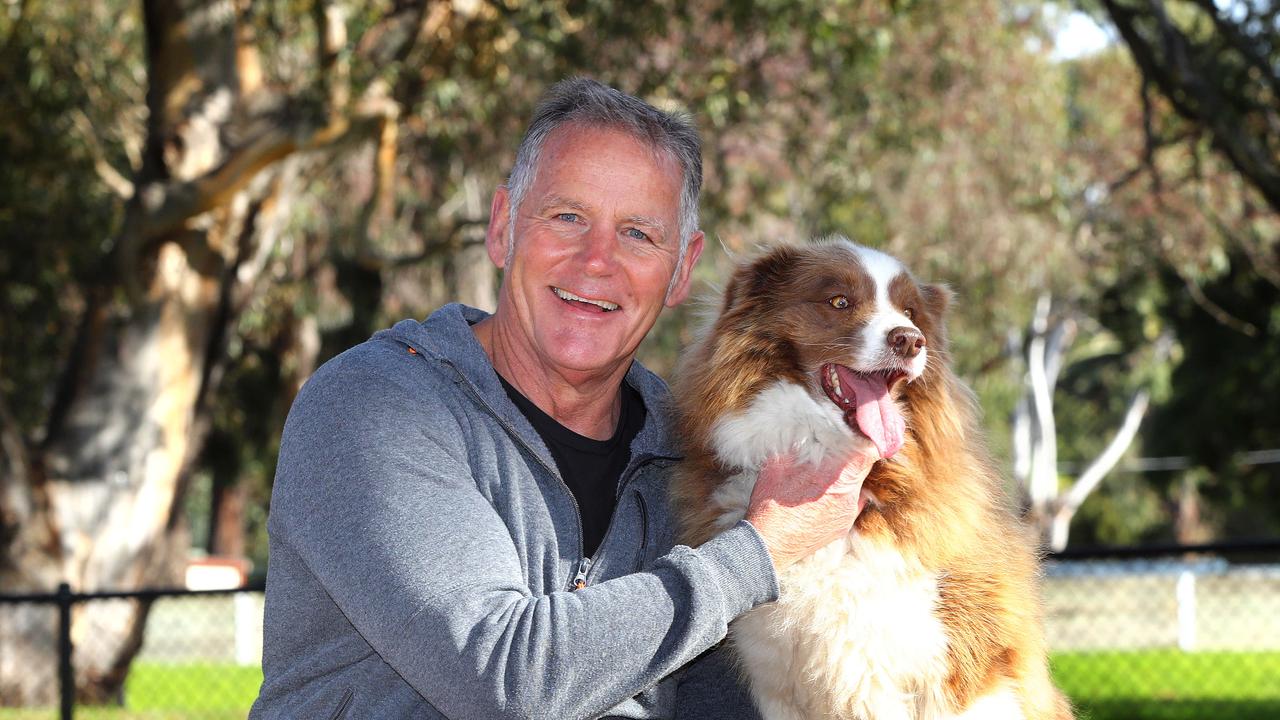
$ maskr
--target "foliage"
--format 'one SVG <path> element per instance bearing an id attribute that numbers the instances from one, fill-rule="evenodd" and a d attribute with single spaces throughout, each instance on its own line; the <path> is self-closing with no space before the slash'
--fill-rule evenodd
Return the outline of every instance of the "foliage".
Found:
<path id="1" fill-rule="evenodd" d="M 1102 4 L 1129 49 L 1142 74 L 1144 95 L 1154 86 L 1190 127 L 1185 139 L 1193 143 L 1206 139 L 1264 199 L 1274 211 L 1280 211 L 1280 63 L 1280 11 L 1271 0 L 1243 0 L 1227 3 L 1196 0 L 1165 2 L 1161 0 L 1103 0 Z M 1153 144 L 1172 140 L 1153 133 L 1148 137 Z"/>
<path id="2" fill-rule="evenodd" d="M 336 58 L 320 57 L 313 2 L 246 3 L 266 86 L 294 101 L 279 110 L 286 117 L 313 112 L 340 74 L 354 93 L 380 91 L 401 107 L 390 164 L 383 164 L 376 141 L 309 156 L 297 167 L 291 217 L 223 347 L 226 370 L 206 412 L 211 434 L 194 475 L 209 488 L 248 484 L 251 533 L 259 537 L 279 430 L 292 393 L 314 365 L 402 316 L 422 316 L 451 297 L 484 304 L 495 276 L 477 247 L 492 190 L 510 164 L 523 124 L 542 89 L 561 76 L 582 72 L 694 116 L 703 130 L 707 168 L 703 210 L 712 248 L 697 274 L 708 294 L 734 257 L 763 242 L 838 232 L 897 253 L 925 280 L 947 282 L 960 293 L 950 321 L 955 364 L 982 397 L 991 443 L 1003 453 L 1022 374 L 1011 359 L 1036 296 L 1047 289 L 1081 321 L 1082 334 L 1057 395 L 1065 462 L 1080 463 L 1097 453 L 1135 384 L 1156 383 L 1157 408 L 1145 449 L 1182 455 L 1167 417 L 1206 414 L 1194 401 L 1215 395 L 1198 385 L 1215 358 L 1196 354 L 1200 347 L 1233 347 L 1232 371 L 1271 383 L 1244 355 L 1264 362 L 1275 355 L 1275 320 L 1255 313 L 1268 304 L 1278 224 L 1263 195 L 1220 151 L 1222 134 L 1159 93 L 1151 69 L 1118 50 L 1063 64 L 1046 56 L 1042 4 L 881 2 L 593 1 L 510 0 L 422 4 L 388 0 L 328 3 L 345 17 L 348 40 Z M 78 322 L 110 280 L 130 182 L 143 166 L 147 72 L 140 10 L 121 0 L 71 4 L 29 0 L 19 20 L 0 16 L 0 104 L 14 109 L 0 128 L 0 397 L 29 441 L 39 443 Z M 1170 531 L 1161 506 L 1174 502 L 1175 484 L 1126 474 L 1084 511 L 1087 540 L 1144 538 Z M 1273 445 L 1253 387 L 1216 387 L 1219 408 L 1239 408 L 1220 427 L 1250 417 L 1253 433 L 1215 437 L 1193 456 L 1218 471 L 1233 451 Z M 1244 70 L 1248 57 L 1226 46 L 1221 24 L 1173 15 L 1200 59 L 1236 63 L 1227 78 L 1256 106 L 1272 96 Z M 692 331 L 693 308 L 666 316 L 643 350 L 645 362 L 666 373 Z M 1271 476 L 1223 471 L 1204 491 L 1217 503 L 1250 496 Z M 1179 333 L 1183 366 L 1145 367 L 1142 350 L 1168 327 Z M 1219 334 L 1222 320 L 1249 323 L 1260 332 L 1242 345 Z"/>
<path id="3" fill-rule="evenodd" d="M 54 360 L 70 353 L 76 322 L 88 298 L 87 289 L 103 282 L 103 259 L 110 255 L 112 237 L 123 218 L 122 201 L 95 169 L 101 162 L 113 168 L 128 168 L 127 154 L 138 150 L 121 142 L 118 128 L 138 122 L 137 113 L 129 107 L 143 92 L 133 72 L 139 61 L 141 38 L 136 15 L 123 2 L 95 5 L 86 15 L 74 6 L 54 2 L 31 9 L 29 22 L 16 23 L 10 14 L 0 12 L 0 106 L 8 110 L 0 127 L 0 293 L 0 394 L 22 428 L 34 433 L 49 410 L 61 363 Z"/>

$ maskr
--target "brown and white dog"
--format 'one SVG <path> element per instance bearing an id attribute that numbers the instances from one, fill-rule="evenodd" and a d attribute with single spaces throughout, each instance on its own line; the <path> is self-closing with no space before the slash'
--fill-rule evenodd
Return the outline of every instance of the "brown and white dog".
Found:
<path id="1" fill-rule="evenodd" d="M 870 720 L 1061 720 L 1073 717 L 1068 704 L 1049 679 L 1038 597 L 1038 560 L 1033 539 L 1011 511 L 978 430 L 972 398 L 949 369 L 942 318 L 951 298 L 946 288 L 919 284 L 896 259 L 840 237 L 807 245 L 775 248 L 735 271 L 714 324 L 686 357 L 676 388 L 679 433 L 687 456 L 677 470 L 672 493 L 687 544 L 697 545 L 744 516 L 759 467 L 771 456 L 793 451 L 811 463 L 860 443 L 872 443 L 881 457 L 863 483 L 868 502 L 850 535 L 788 568 L 780 575 L 781 599 L 751 611 L 731 624 L 730 638 L 759 708 L 768 720 L 827 718 Z"/>

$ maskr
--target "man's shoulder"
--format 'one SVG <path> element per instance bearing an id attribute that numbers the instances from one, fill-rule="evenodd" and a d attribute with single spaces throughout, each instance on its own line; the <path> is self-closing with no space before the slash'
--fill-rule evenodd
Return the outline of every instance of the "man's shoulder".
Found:
<path id="1" fill-rule="evenodd" d="M 434 312 L 425 320 L 405 319 L 375 333 L 367 340 L 344 351 L 324 363 L 307 383 L 313 391 L 339 389 L 345 392 L 354 389 L 375 392 L 381 389 L 415 396 L 434 389 L 437 384 L 449 382 L 472 366 L 487 366 L 487 359 L 477 349 L 469 323 L 483 316 L 483 312 L 457 304 L 449 304 Z"/>

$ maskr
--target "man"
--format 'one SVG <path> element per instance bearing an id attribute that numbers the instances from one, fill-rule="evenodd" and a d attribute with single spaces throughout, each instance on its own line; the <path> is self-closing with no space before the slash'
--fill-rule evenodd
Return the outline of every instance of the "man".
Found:
<path id="1" fill-rule="evenodd" d="M 665 491 L 667 472 L 677 458 L 664 414 L 666 386 L 632 359 L 663 307 L 684 301 L 704 239 L 696 224 L 702 162 L 697 132 L 686 122 L 594 81 L 577 78 L 555 86 L 539 108 L 521 145 L 509 184 L 496 191 L 485 245 L 504 276 L 495 314 L 449 305 L 422 322 L 404 321 L 324 365 L 301 391 L 286 424 L 272 500 L 263 687 L 251 717 L 347 718 L 738 717 L 753 713 L 718 653 L 703 654 L 724 638 L 729 620 L 778 596 L 776 571 L 848 531 L 856 516 L 858 492 L 869 458 L 815 468 L 778 461 L 763 472 L 746 520 L 698 548 L 676 547 Z"/>

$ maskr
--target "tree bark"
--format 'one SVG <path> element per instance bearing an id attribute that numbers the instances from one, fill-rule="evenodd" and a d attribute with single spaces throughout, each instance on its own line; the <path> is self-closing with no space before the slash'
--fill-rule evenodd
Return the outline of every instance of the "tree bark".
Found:
<path id="1" fill-rule="evenodd" d="M 145 151 L 105 283 L 90 306 L 40 447 L 28 446 L 0 407 L 0 585 L 6 592 L 49 591 L 63 580 L 79 592 L 180 585 L 188 542 L 180 510 L 187 474 L 208 430 L 207 399 L 220 379 L 226 341 L 257 285 L 296 186 L 293 167 L 302 151 L 330 147 L 351 137 L 373 137 L 398 116 L 396 103 L 373 95 L 347 105 L 346 76 L 326 77 L 327 99 L 339 98 L 344 106 L 314 108 L 315 99 L 278 98 L 267 101 L 251 32 L 241 26 L 245 0 L 145 0 L 149 118 Z M 77 605 L 71 622 L 78 697 L 92 702 L 119 698 L 130 662 L 140 647 L 148 605 L 130 601 L 97 601 Z M 52 616 L 45 607 L 0 616 L 0 704 L 55 705 L 57 684 L 29 669 L 55 666 Z M 341 41 L 340 14 L 325 12 L 325 42 Z"/>

